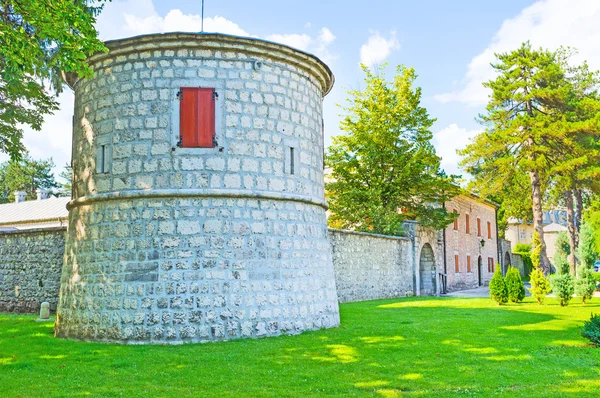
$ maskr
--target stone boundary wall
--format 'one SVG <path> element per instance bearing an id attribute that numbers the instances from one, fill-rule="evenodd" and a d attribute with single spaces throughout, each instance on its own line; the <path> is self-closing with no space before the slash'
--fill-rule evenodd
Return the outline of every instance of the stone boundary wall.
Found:
<path id="1" fill-rule="evenodd" d="M 332 248 L 332 257 L 339 303 L 350 302 L 414 295 L 413 277 L 414 276 L 412 238 L 394 237 L 334 229 L 329 229 L 329 237 Z"/>
<path id="2" fill-rule="evenodd" d="M 424 228 L 410 229 L 408 224 L 409 237 L 396 237 L 334 229 L 327 229 L 332 249 L 332 256 L 339 303 L 350 302 L 415 295 L 420 293 L 415 291 L 416 275 L 418 269 L 419 253 L 414 252 L 415 240 L 418 247 L 430 240 L 436 252 L 436 258 L 441 256 L 432 238 L 428 240 L 419 235 L 419 231 L 427 232 Z M 0 312 L 35 313 L 39 311 L 40 302 L 46 301 L 50 302 L 53 313 L 57 304 L 65 243 L 66 227 L 56 228 L 0 232 Z M 522 260 L 519 255 L 511 253 L 513 264 L 523 272 Z"/>
<path id="3" fill-rule="evenodd" d="M 58 227 L 54 228 L 35 229 L 0 232 L 0 312 L 35 313 L 39 311 L 41 302 L 48 301 L 52 312 L 56 311 L 64 252 L 66 227 Z"/>

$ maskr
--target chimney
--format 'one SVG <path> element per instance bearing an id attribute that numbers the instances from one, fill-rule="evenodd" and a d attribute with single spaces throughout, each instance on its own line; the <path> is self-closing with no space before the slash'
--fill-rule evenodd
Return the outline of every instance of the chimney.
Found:
<path id="1" fill-rule="evenodd" d="M 48 198 L 49 197 L 49 193 L 47 189 L 43 189 L 39 188 L 36 191 L 37 196 L 37 200 L 43 200 Z"/>
<path id="2" fill-rule="evenodd" d="M 26 192 L 22 191 L 15 191 L 14 196 L 15 194 L 15 203 L 20 203 L 25 201 L 26 199 Z"/>

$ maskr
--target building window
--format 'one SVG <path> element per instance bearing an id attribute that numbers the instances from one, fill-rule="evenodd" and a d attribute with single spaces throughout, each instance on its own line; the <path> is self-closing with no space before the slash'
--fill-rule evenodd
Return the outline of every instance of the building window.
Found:
<path id="1" fill-rule="evenodd" d="M 182 87 L 178 93 L 178 98 L 180 101 L 180 133 L 178 146 L 184 148 L 212 148 L 216 146 L 215 133 L 215 102 L 217 98 L 217 94 L 214 88 L 186 87 Z"/>
<path id="2" fill-rule="evenodd" d="M 465 214 L 466 231 L 467 234 L 470 234 L 470 218 L 469 214 Z"/>
<path id="3" fill-rule="evenodd" d="M 455 273 L 459 273 L 460 272 L 459 261 L 459 255 L 457 254 L 455 254 Z"/>
<path id="4" fill-rule="evenodd" d="M 97 139 L 96 166 L 96 173 L 100 174 L 109 173 L 111 165 L 112 157 L 112 147 L 110 144 L 110 138 L 105 136 Z"/>
<path id="5" fill-rule="evenodd" d="M 491 222 L 488 221 L 487 224 L 487 229 L 488 239 L 492 239 L 491 228 Z"/>
<path id="6" fill-rule="evenodd" d="M 453 212 L 457 215 L 455 220 L 454 221 L 453 229 L 456 231 L 458 231 L 459 227 L 459 224 L 458 213 L 455 209 Z"/>
<path id="7" fill-rule="evenodd" d="M 493 273 L 494 271 L 494 258 L 490 257 L 488 259 L 488 271 L 489 273 Z"/>
<path id="8" fill-rule="evenodd" d="M 467 271 L 468 273 L 472 272 L 471 269 L 471 256 L 469 255 L 467 255 Z"/>
<path id="9" fill-rule="evenodd" d="M 481 222 L 480 218 L 477 218 L 477 236 L 480 237 L 481 237 Z"/>

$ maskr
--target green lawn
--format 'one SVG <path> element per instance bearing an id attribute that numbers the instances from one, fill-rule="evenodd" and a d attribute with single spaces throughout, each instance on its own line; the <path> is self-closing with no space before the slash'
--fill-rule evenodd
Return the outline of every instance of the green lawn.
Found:
<path id="1" fill-rule="evenodd" d="M 0 314 L 0 396 L 40 397 L 45 396 L 121 396 L 125 397 L 236 396 L 312 396 L 316 395 L 385 396 L 529 396 L 562 396 L 585 397 L 600 396 L 600 349 L 591 347 L 579 335 L 579 328 L 592 312 L 600 312 L 600 301 L 596 299 L 583 307 L 576 298 L 571 306 L 561 309 L 551 297 L 545 306 L 534 305 L 529 297 L 524 304 L 498 307 L 488 299 L 412 298 L 345 304 L 341 306 L 342 327 L 334 329 L 276 338 L 174 346 L 121 346 L 60 340 L 52 337 L 52 324 L 34 322 L 35 317 Z"/>

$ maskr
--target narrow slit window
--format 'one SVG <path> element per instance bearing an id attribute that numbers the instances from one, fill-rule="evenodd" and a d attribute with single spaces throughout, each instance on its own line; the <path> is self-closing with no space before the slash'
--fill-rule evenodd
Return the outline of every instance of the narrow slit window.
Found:
<path id="1" fill-rule="evenodd" d="M 294 147 L 291 147 L 289 148 L 290 152 L 290 164 L 289 171 L 290 169 L 290 174 L 294 175 L 295 174 L 295 170 L 294 153 Z"/>
<path id="2" fill-rule="evenodd" d="M 460 272 L 459 259 L 459 255 L 457 254 L 455 254 L 455 273 L 459 273 Z"/>
<path id="3" fill-rule="evenodd" d="M 467 256 L 467 272 L 470 273 L 471 271 L 471 256 Z"/>
<path id="4" fill-rule="evenodd" d="M 106 145 L 102 145 L 100 146 L 99 157 L 99 168 L 100 166 L 99 172 L 101 173 L 105 173 L 105 165 L 106 149 Z"/>

